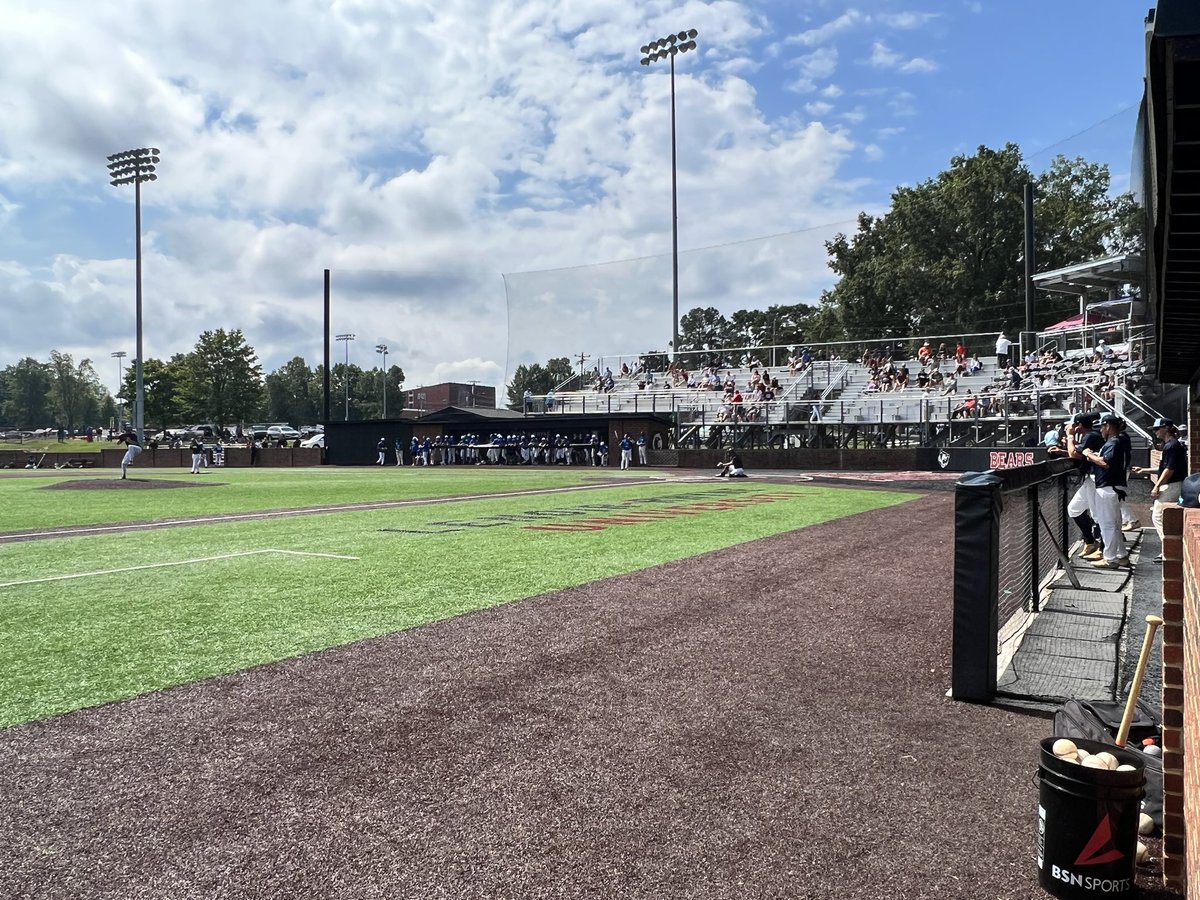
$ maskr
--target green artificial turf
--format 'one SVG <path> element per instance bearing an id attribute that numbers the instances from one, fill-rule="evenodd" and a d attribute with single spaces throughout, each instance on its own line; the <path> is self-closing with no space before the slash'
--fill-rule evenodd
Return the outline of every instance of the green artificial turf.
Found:
<path id="1" fill-rule="evenodd" d="M 465 613 L 625 573 L 912 499 L 912 494 L 832 488 L 719 483 L 646 483 L 636 486 L 242 522 L 4 545 L 0 581 L 0 728 L 437 621 Z M 532 529 L 649 513 L 667 515 L 682 506 L 692 514 L 605 526 L 603 530 L 549 531 Z M 211 558 L 266 549 L 341 555 L 355 559 L 265 553 Z M 739 498 L 756 501 L 737 508 L 713 508 L 714 501 Z M 64 576 L 81 576 L 30 584 L 13 583 Z"/>
<path id="2" fill-rule="evenodd" d="M 130 476 L 142 481 L 187 482 L 195 487 L 90 491 L 56 489 L 54 485 L 97 479 L 119 481 L 119 475 L 108 471 L 0 478 L 0 531 L 14 531 L 106 523 L 141 522 L 185 517 L 444 496 L 458 496 L 586 484 L 593 470 L 583 467 L 552 469 L 450 467 L 433 469 L 320 467 L 316 468 L 210 468 L 195 476 L 187 470 L 130 470 Z"/>

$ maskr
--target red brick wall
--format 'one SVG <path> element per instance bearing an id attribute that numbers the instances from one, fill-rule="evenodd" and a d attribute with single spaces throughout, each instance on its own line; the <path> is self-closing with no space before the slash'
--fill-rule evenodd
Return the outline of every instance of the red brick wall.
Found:
<path id="1" fill-rule="evenodd" d="M 1200 900 L 1200 748 L 1200 668 L 1200 510 L 1186 510 L 1176 507 L 1164 511 L 1163 614 L 1163 708 L 1164 824 L 1163 853 L 1164 881 L 1175 890 L 1187 890 L 1187 897 Z M 1184 751 L 1189 744 L 1193 749 L 1190 755 Z"/>

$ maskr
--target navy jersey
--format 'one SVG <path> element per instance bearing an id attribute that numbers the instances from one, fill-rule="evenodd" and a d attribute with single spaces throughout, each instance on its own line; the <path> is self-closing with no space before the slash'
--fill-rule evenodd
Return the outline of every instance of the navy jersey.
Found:
<path id="1" fill-rule="evenodd" d="M 1172 437 L 1164 445 L 1162 449 L 1162 456 L 1158 470 L 1159 475 L 1167 469 L 1172 469 L 1172 475 L 1167 483 L 1182 482 L 1188 475 L 1188 462 L 1186 450 L 1177 438 Z"/>
<path id="2" fill-rule="evenodd" d="M 1118 487 L 1123 488 L 1127 486 L 1127 478 L 1128 460 L 1119 435 L 1104 442 L 1099 452 L 1109 467 L 1093 466 L 1097 487 Z"/>

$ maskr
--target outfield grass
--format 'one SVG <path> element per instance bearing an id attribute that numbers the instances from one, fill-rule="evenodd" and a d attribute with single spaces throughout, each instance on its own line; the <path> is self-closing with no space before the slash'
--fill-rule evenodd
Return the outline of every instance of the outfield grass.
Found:
<path id="1" fill-rule="evenodd" d="M 303 468 L 211 468 L 193 476 L 188 469 L 130 469 L 130 478 L 153 481 L 188 481 L 201 487 L 88 491 L 48 489 L 50 485 L 89 479 L 120 479 L 118 474 L 83 470 L 67 476 L 48 471 L 44 477 L 30 476 L 0 478 L 0 505 L 3 530 L 11 531 L 118 522 L 149 521 L 207 515 L 431 497 L 458 496 L 586 484 L 595 479 L 595 471 L 585 466 L 555 469 L 453 467 L 426 469 L 386 467 L 379 468 L 309 467 Z"/>
<path id="2" fill-rule="evenodd" d="M 320 515 L 13 544 L 0 547 L 0 605 L 0 728 L 242 669 L 685 558 L 914 498 L 912 494 L 832 488 L 723 483 L 645 483 L 638 486 Z M 495 488 L 555 486 L 576 478 L 568 472 L 467 473 L 458 493 L 479 493 L 479 477 Z M 610 526 L 604 530 L 557 532 L 530 530 L 529 525 L 593 523 L 600 517 L 645 512 L 665 515 L 683 505 L 696 514 Z M 231 499 L 275 486 L 276 496 L 297 490 L 284 475 L 264 470 L 229 494 Z M 455 485 L 395 473 L 394 490 L 453 493 Z M 346 479 L 342 490 L 354 493 L 357 472 L 306 472 L 325 494 Z M 107 505 L 110 494 L 66 493 L 82 506 Z M 355 559 L 279 554 L 235 555 L 267 549 L 351 556 Z M 713 497 L 760 501 L 736 508 L 713 508 Z M 208 494 L 207 490 L 179 489 L 190 496 Z M 369 473 L 372 484 L 385 473 Z"/>

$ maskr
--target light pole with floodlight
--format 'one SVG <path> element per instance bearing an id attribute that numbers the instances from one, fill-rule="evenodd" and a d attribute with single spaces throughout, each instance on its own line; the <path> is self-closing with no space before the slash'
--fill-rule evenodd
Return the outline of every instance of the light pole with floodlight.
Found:
<path id="1" fill-rule="evenodd" d="M 156 166 L 160 161 L 158 148 L 140 148 L 107 156 L 110 182 L 114 186 L 121 186 L 132 183 L 135 187 L 135 249 L 136 337 L 134 430 L 139 441 L 144 444 L 144 389 L 143 364 L 142 272 L 140 193 L 140 183 L 157 180 Z"/>
<path id="2" fill-rule="evenodd" d="M 344 376 L 346 384 L 345 398 L 345 421 L 349 421 L 350 398 L 349 385 L 348 357 L 349 349 L 349 342 L 356 340 L 356 335 L 352 333 L 335 335 L 335 340 L 343 342 L 345 346 L 345 367 Z"/>
<path id="3" fill-rule="evenodd" d="M 115 358 L 118 362 L 118 389 L 116 394 L 118 397 L 123 387 L 123 359 L 127 357 L 127 351 L 115 351 L 110 354 L 110 358 Z M 124 422 L 120 422 L 119 425 L 123 426 Z"/>
<path id="4" fill-rule="evenodd" d="M 386 419 L 387 381 L 387 363 L 388 347 L 386 343 L 379 343 L 375 348 L 377 353 L 383 355 L 383 391 L 382 418 Z"/>
<path id="5" fill-rule="evenodd" d="M 675 77 L 675 56 L 680 53 L 697 50 L 696 39 L 698 33 L 696 29 L 689 29 L 650 42 L 640 48 L 643 57 L 639 62 L 645 67 L 658 60 L 670 59 L 671 121 L 671 172 L 672 194 L 672 325 L 673 329 L 672 354 L 677 359 L 679 352 L 679 290 L 677 175 Z"/>

